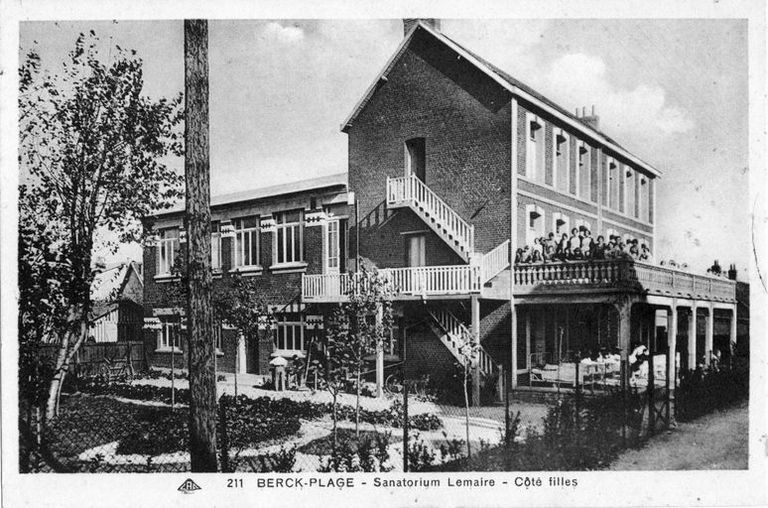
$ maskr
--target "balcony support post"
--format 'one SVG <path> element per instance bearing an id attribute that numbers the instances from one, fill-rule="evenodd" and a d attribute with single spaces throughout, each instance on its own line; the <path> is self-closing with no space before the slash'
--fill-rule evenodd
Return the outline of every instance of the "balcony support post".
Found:
<path id="1" fill-rule="evenodd" d="M 626 298 L 615 304 L 618 314 L 618 341 L 620 352 L 622 369 L 621 384 L 622 390 L 626 389 L 628 380 L 628 361 L 631 333 L 631 319 L 632 307 L 634 300 L 630 298 Z"/>
<path id="2" fill-rule="evenodd" d="M 471 324 L 472 338 L 478 346 L 480 342 L 480 302 L 478 296 L 471 296 Z M 472 380 L 472 405 L 476 406 L 480 405 L 480 371 L 477 358 L 473 362 L 471 370 Z"/>
<path id="3" fill-rule="evenodd" d="M 677 299 L 673 298 L 671 308 L 668 312 L 667 321 L 668 360 L 667 364 L 668 368 L 667 377 L 667 388 L 671 394 L 673 394 L 676 385 L 676 359 L 677 353 L 676 348 L 678 325 Z M 673 395 L 669 396 L 673 399 Z"/>
<path id="4" fill-rule="evenodd" d="M 697 311 L 696 302 L 694 299 L 691 308 L 691 313 L 689 318 L 688 339 L 688 369 L 691 370 L 696 368 L 697 364 L 696 340 L 697 330 Z"/>
<path id="5" fill-rule="evenodd" d="M 510 366 L 508 371 L 511 381 L 510 388 L 513 390 L 517 388 L 518 360 L 518 342 L 520 338 L 518 337 L 517 314 L 517 309 L 514 303 L 514 299 L 510 303 L 510 323 L 511 343 Z"/>
<path id="6" fill-rule="evenodd" d="M 704 354 L 705 358 L 705 365 L 708 366 L 710 365 L 713 352 L 713 339 L 714 317 L 714 306 L 710 301 L 708 308 L 708 314 L 706 323 L 705 336 Z"/>

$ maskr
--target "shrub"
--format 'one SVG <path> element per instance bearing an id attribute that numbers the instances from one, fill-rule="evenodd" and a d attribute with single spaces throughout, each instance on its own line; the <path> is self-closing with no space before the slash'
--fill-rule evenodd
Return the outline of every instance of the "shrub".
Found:
<path id="1" fill-rule="evenodd" d="M 234 461 L 235 470 L 240 470 L 239 464 L 243 463 L 248 464 L 248 469 L 252 472 L 257 472 L 261 473 L 270 472 L 284 473 L 295 472 L 300 472 L 294 470 L 296 459 L 296 448 L 290 448 L 282 447 L 276 452 L 261 454 L 254 457 L 246 457 L 238 459 Z"/>
<path id="2" fill-rule="evenodd" d="M 337 434 L 338 446 L 335 452 L 331 451 L 331 455 L 325 459 L 321 459 L 320 472 L 383 472 L 390 471 L 393 467 L 388 463 L 390 458 L 388 449 L 392 437 L 390 433 L 365 432 L 361 433 L 359 443 L 355 437 L 354 431 L 346 430 Z M 316 451 L 320 451 L 317 443 L 312 448 L 306 448 Z M 330 441 L 322 441 L 332 445 L 332 436 L 326 436 L 323 440 L 330 437 Z"/>
<path id="3" fill-rule="evenodd" d="M 698 369 L 682 373 L 675 399 L 675 417 L 680 421 L 689 421 L 710 412 L 715 409 L 721 409 L 748 397 L 749 389 L 749 372 L 748 363 L 740 358 L 732 365 L 725 365 L 717 366 L 707 369 Z"/>

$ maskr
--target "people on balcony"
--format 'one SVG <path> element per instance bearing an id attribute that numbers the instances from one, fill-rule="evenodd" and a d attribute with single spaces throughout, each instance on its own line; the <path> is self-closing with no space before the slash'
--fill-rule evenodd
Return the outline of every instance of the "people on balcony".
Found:
<path id="1" fill-rule="evenodd" d="M 544 263 L 565 261 L 617 259 L 632 259 L 640 261 L 651 261 L 653 257 L 649 247 L 635 238 L 624 241 L 619 235 L 610 235 L 607 244 L 603 235 L 599 235 L 595 242 L 589 229 L 582 225 L 578 228 L 572 228 L 571 233 L 564 233 L 558 238 L 554 232 L 550 232 L 547 236 L 535 237 L 532 245 L 527 245 L 516 251 L 515 264 L 536 263 Z"/>

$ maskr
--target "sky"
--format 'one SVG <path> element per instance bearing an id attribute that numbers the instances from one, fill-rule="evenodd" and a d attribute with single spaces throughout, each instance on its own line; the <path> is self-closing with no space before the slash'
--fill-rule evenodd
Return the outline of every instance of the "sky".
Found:
<path id="1" fill-rule="evenodd" d="M 602 130 L 635 154 L 664 172 L 657 191 L 657 259 L 673 259 L 703 271 L 717 258 L 724 267 L 734 262 L 745 279 L 749 256 L 748 150 L 747 27 L 744 20 L 611 20 L 442 20 L 442 32 L 570 110 L 595 105 Z M 347 171 L 347 141 L 339 126 L 403 39 L 400 19 L 357 20 L 285 20 L 213 21 L 209 23 L 211 184 L 214 195 Z M 172 96 L 183 89 L 183 28 L 182 21 L 22 22 L 21 53 L 36 45 L 46 69 L 60 65 L 80 32 L 94 29 L 103 41 L 134 49 L 144 61 L 145 93 L 151 97 Z M 141 249 L 133 244 L 108 257 L 141 259 Z M 182 171 L 181 160 L 173 162 Z"/>

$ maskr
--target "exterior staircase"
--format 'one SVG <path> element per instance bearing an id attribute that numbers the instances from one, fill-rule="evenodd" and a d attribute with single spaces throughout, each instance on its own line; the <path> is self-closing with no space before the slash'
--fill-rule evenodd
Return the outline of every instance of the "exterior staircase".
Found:
<path id="1" fill-rule="evenodd" d="M 463 365 L 466 360 L 461 350 L 462 346 L 473 339 L 471 331 L 457 318 L 450 311 L 443 309 L 428 309 L 429 313 L 436 323 L 438 329 L 440 340 L 459 362 Z M 479 369 L 483 374 L 490 375 L 497 369 L 495 363 L 488 353 L 480 345 L 477 360 Z"/>
<path id="2" fill-rule="evenodd" d="M 471 255 L 474 251 L 474 226 L 467 222 L 424 183 L 414 175 L 387 179 L 387 206 L 392 209 L 394 208 L 407 207 L 411 209 L 467 263 Z"/>

